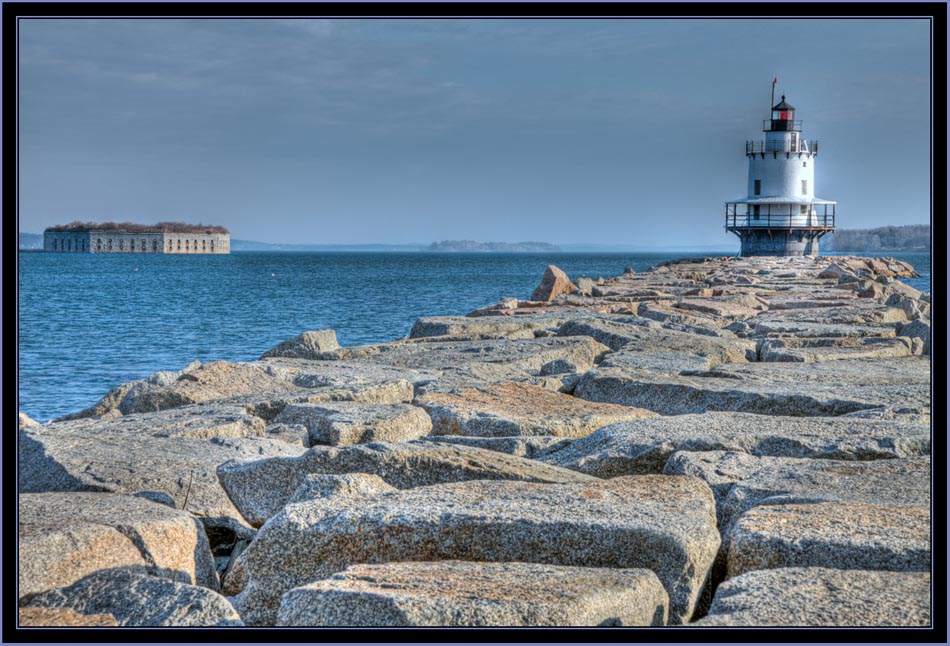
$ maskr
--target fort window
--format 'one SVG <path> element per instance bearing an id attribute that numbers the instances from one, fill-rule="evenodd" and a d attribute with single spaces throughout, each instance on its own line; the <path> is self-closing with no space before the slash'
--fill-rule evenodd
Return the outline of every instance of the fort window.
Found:
<path id="1" fill-rule="evenodd" d="M 142 251 L 143 252 L 147 251 L 146 240 L 142 239 L 141 241 L 141 245 L 140 247 Z"/>
<path id="2" fill-rule="evenodd" d="M 207 249 L 206 245 L 206 241 L 204 239 L 202 242 L 202 251 L 206 251 Z"/>
<path id="3" fill-rule="evenodd" d="M 97 250 L 101 251 L 102 247 L 102 241 L 101 239 L 97 239 Z"/>
<path id="4" fill-rule="evenodd" d="M 108 251 L 112 251 L 113 247 L 113 241 L 110 237 L 110 239 L 108 239 Z"/>
<path id="5" fill-rule="evenodd" d="M 180 251 L 181 249 L 181 242 L 180 238 L 177 242 L 177 250 Z"/>
<path id="6" fill-rule="evenodd" d="M 153 252 L 157 252 L 158 248 L 158 242 L 157 240 L 153 240 L 152 243 L 152 250 Z"/>
<path id="7" fill-rule="evenodd" d="M 210 243 L 210 249 L 213 253 L 214 249 L 214 240 L 211 240 Z"/>
<path id="8" fill-rule="evenodd" d="M 130 251 L 134 252 L 135 250 L 135 243 L 134 239 L 130 241 Z"/>

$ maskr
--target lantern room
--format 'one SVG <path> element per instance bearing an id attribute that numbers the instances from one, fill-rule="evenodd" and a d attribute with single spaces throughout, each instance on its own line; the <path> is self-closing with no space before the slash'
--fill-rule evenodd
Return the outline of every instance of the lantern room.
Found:
<path id="1" fill-rule="evenodd" d="M 784 94 L 780 102 L 771 108 L 771 119 L 764 122 L 764 131 L 770 132 L 801 131 L 801 121 L 795 121 L 794 116 L 795 112 L 795 108 L 786 102 Z"/>

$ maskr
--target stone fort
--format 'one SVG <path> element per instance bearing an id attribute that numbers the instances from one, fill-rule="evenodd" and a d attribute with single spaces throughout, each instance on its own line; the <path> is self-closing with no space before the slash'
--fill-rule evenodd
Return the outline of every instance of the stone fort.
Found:
<path id="1" fill-rule="evenodd" d="M 203 254 L 230 254 L 230 235 L 228 230 L 222 226 L 188 224 L 179 222 L 163 222 L 153 225 L 108 222 L 104 223 L 73 222 L 69 224 L 52 226 L 44 230 L 44 251 L 63 253 Z"/>

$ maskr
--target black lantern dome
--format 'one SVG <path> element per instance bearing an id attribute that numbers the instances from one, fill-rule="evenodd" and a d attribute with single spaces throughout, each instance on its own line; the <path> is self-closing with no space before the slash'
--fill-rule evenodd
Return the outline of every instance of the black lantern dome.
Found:
<path id="1" fill-rule="evenodd" d="M 766 131 L 800 131 L 801 127 L 801 122 L 794 119 L 795 109 L 791 104 L 787 103 L 785 95 L 783 95 L 780 102 L 771 108 L 771 117 L 767 125 Z"/>

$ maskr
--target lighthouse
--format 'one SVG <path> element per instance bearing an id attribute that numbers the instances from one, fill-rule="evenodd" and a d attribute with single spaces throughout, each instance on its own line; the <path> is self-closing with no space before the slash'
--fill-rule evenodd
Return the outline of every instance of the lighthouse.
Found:
<path id="1" fill-rule="evenodd" d="M 815 164 L 818 153 L 818 141 L 802 139 L 801 121 L 795 119 L 795 109 L 782 95 L 780 103 L 774 104 L 774 81 L 771 117 L 763 122 L 764 140 L 746 142 L 745 150 L 749 165 L 747 197 L 727 202 L 725 229 L 739 236 L 742 256 L 817 256 L 820 238 L 835 228 L 835 202 L 815 197 Z"/>

